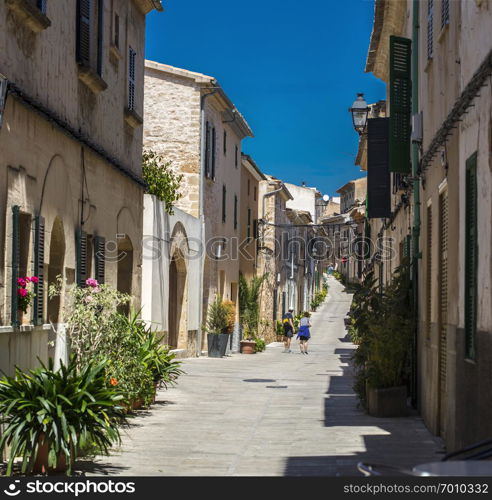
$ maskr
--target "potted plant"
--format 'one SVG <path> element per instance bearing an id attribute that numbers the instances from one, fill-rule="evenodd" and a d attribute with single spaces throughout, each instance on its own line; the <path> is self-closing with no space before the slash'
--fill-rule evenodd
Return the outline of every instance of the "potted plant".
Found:
<path id="1" fill-rule="evenodd" d="M 252 354 L 256 352 L 256 340 L 258 331 L 259 319 L 259 298 L 262 285 L 267 275 L 253 277 L 249 285 L 244 276 L 240 273 L 239 284 L 239 294 L 240 320 L 242 328 L 243 338 L 240 343 L 241 349 L 241 353 L 246 354 Z"/>
<path id="2" fill-rule="evenodd" d="M 227 345 L 229 340 L 229 334 L 227 333 L 228 323 L 228 311 L 222 300 L 222 299 L 219 295 L 214 302 L 209 305 L 206 325 L 205 328 L 207 332 L 208 354 L 209 357 L 223 357 L 227 349 Z"/>
<path id="3" fill-rule="evenodd" d="M 79 371 L 73 356 L 68 365 L 61 365 L 60 370 L 54 371 L 51 358 L 47 367 L 43 364 L 38 368 L 25 372 L 17 368 L 14 377 L 6 377 L 0 380 L 0 405 L 1 423 L 5 426 L 0 441 L 0 451 L 9 450 L 6 474 L 11 475 L 15 457 L 22 457 L 21 473 L 40 472 L 45 473 L 66 470 L 69 475 L 78 450 L 90 443 L 95 443 L 99 449 L 106 452 L 111 445 L 120 441 L 119 425 L 126 422 L 122 407 L 120 403 L 123 397 L 112 386 L 108 386 L 105 374 L 105 362 L 89 362 Z"/>
<path id="4" fill-rule="evenodd" d="M 355 305 L 351 311 L 353 322 L 351 328 L 351 336 L 356 338 L 358 345 L 354 358 L 357 373 L 355 390 L 371 415 L 381 417 L 394 417 L 407 415 L 407 387 L 410 376 L 410 357 L 414 324 L 410 287 L 409 266 L 405 262 L 395 272 L 391 284 L 380 294 L 374 287 L 375 281 L 370 273 L 356 294 Z"/>

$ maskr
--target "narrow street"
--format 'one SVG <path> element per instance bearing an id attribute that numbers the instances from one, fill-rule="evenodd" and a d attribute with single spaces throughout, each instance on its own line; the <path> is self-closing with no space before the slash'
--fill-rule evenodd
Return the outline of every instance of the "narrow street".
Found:
<path id="1" fill-rule="evenodd" d="M 351 296 L 343 292 L 343 287 L 331 277 L 328 299 L 313 317 L 312 339 L 309 355 L 300 355 L 296 341 L 291 354 L 284 353 L 282 344 L 269 345 L 266 352 L 254 355 L 234 355 L 224 359 L 200 358 L 187 359 L 183 364 L 186 374 L 180 378 L 176 388 L 160 392 L 157 402 L 149 412 L 141 412 L 132 422 L 131 430 L 125 432 L 122 449 L 108 457 L 98 457 L 94 463 L 83 464 L 82 473 L 93 475 L 193 475 L 206 476 L 245 475 L 260 476 L 359 475 L 355 465 L 360 461 L 372 461 L 404 466 L 440 460 L 440 445 L 433 439 L 418 416 L 394 419 L 381 419 L 370 417 L 357 407 L 357 399 L 352 390 L 351 370 L 348 363 L 355 346 L 345 339 L 343 319 L 349 307 Z"/>

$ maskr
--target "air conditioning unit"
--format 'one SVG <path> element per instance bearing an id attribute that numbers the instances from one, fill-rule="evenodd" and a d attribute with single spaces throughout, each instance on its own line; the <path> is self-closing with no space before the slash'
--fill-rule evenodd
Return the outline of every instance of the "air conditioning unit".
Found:
<path id="1" fill-rule="evenodd" d="M 423 116 L 421 112 L 420 113 L 416 113 L 412 115 L 412 126 L 411 141 L 414 143 L 422 143 L 423 137 Z"/>

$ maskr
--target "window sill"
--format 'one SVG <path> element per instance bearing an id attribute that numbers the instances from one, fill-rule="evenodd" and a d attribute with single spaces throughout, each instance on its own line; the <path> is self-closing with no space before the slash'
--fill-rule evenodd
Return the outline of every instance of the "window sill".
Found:
<path id="1" fill-rule="evenodd" d="M 439 43 L 443 43 L 442 42 L 445 37 L 445 34 L 448 32 L 449 28 L 449 22 L 442 27 L 442 28 L 438 36 L 437 40 Z"/>
<path id="2" fill-rule="evenodd" d="M 424 72 L 428 72 L 432 66 L 433 58 L 429 58 L 426 63 L 425 67 L 424 68 Z"/>
<path id="3" fill-rule="evenodd" d="M 143 119 L 133 110 L 131 110 L 127 108 L 125 108 L 124 114 L 124 118 L 126 122 L 130 127 L 134 129 L 143 124 Z"/>
<path id="4" fill-rule="evenodd" d="M 107 89 L 107 84 L 93 69 L 89 67 L 79 63 L 78 68 L 78 77 L 94 94 L 98 94 L 103 91 Z"/>
<path id="5" fill-rule="evenodd" d="M 49 18 L 38 9 L 33 3 L 28 0 L 6 0 L 8 7 L 17 14 L 18 20 L 32 31 L 38 33 L 51 26 L 51 22 Z"/>
<path id="6" fill-rule="evenodd" d="M 120 60 L 122 57 L 121 53 L 119 49 L 116 45 L 111 44 L 109 49 L 110 57 L 114 58 L 116 60 Z"/>

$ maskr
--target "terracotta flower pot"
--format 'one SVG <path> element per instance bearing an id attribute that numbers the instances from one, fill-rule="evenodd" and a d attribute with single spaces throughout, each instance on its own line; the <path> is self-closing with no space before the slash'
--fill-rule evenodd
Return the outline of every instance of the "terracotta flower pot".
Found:
<path id="1" fill-rule="evenodd" d="M 241 346 L 241 353 L 244 354 L 252 354 L 256 353 L 256 343 L 255 341 L 245 340 L 241 340 L 240 344 Z"/>
<path id="2" fill-rule="evenodd" d="M 61 452 L 58 457 L 56 467 L 49 467 L 48 465 L 49 445 L 48 440 L 44 438 L 44 433 L 39 438 L 39 444 L 35 462 L 33 468 L 33 472 L 38 473 L 45 474 L 65 472 L 67 470 L 68 466 L 65 454 Z M 74 457 L 74 451 L 71 446 L 71 460 L 73 465 Z"/>

